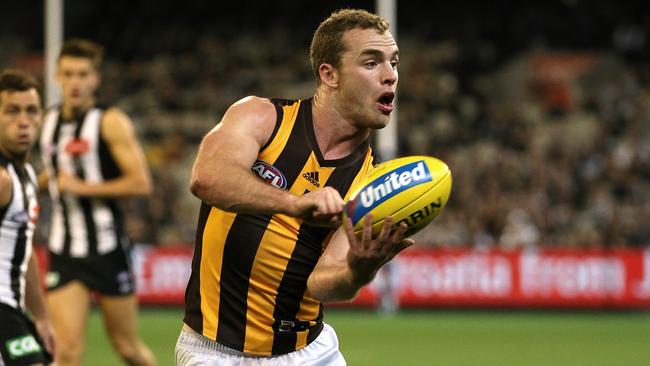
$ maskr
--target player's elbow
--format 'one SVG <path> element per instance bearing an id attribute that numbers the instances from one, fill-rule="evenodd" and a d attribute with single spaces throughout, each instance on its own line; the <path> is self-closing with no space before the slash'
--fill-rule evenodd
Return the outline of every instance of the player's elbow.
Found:
<path id="1" fill-rule="evenodd" d="M 199 171 L 195 170 L 192 175 L 189 186 L 190 192 L 195 196 L 203 201 L 215 206 L 221 207 L 220 203 L 221 199 L 219 196 L 220 193 L 218 189 L 215 189 L 218 185 L 210 175 L 202 173 Z"/>
<path id="2" fill-rule="evenodd" d="M 131 181 L 131 186 L 133 190 L 131 193 L 134 196 L 145 197 L 151 195 L 153 190 L 153 185 L 152 180 L 149 174 L 137 174 L 139 175 L 134 175 Z"/>
<path id="3" fill-rule="evenodd" d="M 202 199 L 203 194 L 209 189 L 209 185 L 207 181 L 204 176 L 195 172 L 192 176 L 190 180 L 189 188 L 192 194 L 198 198 Z"/>
<path id="4" fill-rule="evenodd" d="M 358 295 L 360 291 L 356 289 L 342 289 L 337 290 L 332 290 L 328 291 L 326 290 L 318 291 L 320 290 L 310 291 L 311 296 L 318 301 L 322 303 L 338 302 L 342 302 L 353 301 Z"/>
<path id="5" fill-rule="evenodd" d="M 313 275 L 308 278 L 307 285 L 307 289 L 311 296 L 318 301 L 324 303 L 339 301 L 350 301 L 355 299 L 360 291 L 360 288 L 345 284 L 341 281 L 327 281 L 319 278 Z"/>
<path id="6" fill-rule="evenodd" d="M 323 287 L 319 285 L 317 281 L 313 279 L 315 276 L 309 276 L 307 283 L 307 291 L 310 295 L 312 297 L 316 300 L 322 303 L 326 303 L 332 301 L 328 293 Z"/>
<path id="7" fill-rule="evenodd" d="M 148 176 L 142 180 L 140 187 L 140 192 L 139 192 L 141 196 L 149 196 L 152 194 L 153 190 L 153 185 L 152 180 L 150 176 Z"/>

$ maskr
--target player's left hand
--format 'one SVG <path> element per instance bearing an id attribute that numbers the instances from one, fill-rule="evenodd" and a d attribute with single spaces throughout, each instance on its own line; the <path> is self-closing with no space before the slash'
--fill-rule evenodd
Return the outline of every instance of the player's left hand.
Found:
<path id="1" fill-rule="evenodd" d="M 54 330 L 52 323 L 48 320 L 40 320 L 36 319 L 34 322 L 37 331 L 39 335 L 43 342 L 46 349 L 52 356 L 56 356 L 56 340 Z"/>
<path id="2" fill-rule="evenodd" d="M 83 190 L 84 182 L 76 176 L 64 171 L 59 171 L 57 178 L 57 183 L 59 192 L 72 194 L 81 195 Z"/>
<path id="3" fill-rule="evenodd" d="M 414 244 L 414 239 L 403 238 L 407 228 L 406 223 L 402 223 L 394 229 L 392 228 L 393 220 L 391 216 L 385 218 L 380 232 L 375 239 L 372 236 L 372 215 L 367 215 L 364 220 L 364 225 L 362 233 L 355 235 L 352 223 L 350 218 L 346 218 L 343 224 L 350 245 L 347 255 L 347 262 L 354 275 L 355 279 L 361 282 L 369 282 L 383 265 L 393 259 L 398 253 Z"/>

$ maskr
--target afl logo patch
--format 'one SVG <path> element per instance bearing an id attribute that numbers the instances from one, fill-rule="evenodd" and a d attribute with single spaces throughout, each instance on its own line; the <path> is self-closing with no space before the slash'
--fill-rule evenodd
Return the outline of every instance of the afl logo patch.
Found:
<path id="1" fill-rule="evenodd" d="M 283 174 L 277 168 L 272 165 L 260 160 L 257 160 L 252 167 L 252 171 L 258 175 L 259 177 L 267 183 L 277 188 L 286 189 L 287 185 L 287 182 Z"/>

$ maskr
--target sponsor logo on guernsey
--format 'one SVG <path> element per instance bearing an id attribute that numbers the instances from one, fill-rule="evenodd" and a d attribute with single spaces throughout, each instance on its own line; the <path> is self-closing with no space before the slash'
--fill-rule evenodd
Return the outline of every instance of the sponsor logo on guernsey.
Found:
<path id="1" fill-rule="evenodd" d="M 319 172 L 317 171 L 313 172 L 306 172 L 303 174 L 303 178 L 304 178 L 317 187 L 320 187 L 319 180 Z"/>
<path id="2" fill-rule="evenodd" d="M 68 154 L 73 155 L 82 155 L 89 151 L 89 144 L 87 140 L 79 138 L 71 140 L 65 147 L 65 150 Z"/>
<path id="3" fill-rule="evenodd" d="M 390 198 L 408 189 L 432 180 L 430 172 L 424 161 L 417 161 L 398 168 L 390 172 L 379 177 L 364 187 L 346 206 L 346 210 L 354 225 L 364 216 Z"/>
<path id="4" fill-rule="evenodd" d="M 260 160 L 257 160 L 252 167 L 251 170 L 259 176 L 263 180 L 268 184 L 281 189 L 286 189 L 287 185 L 287 182 L 283 174 L 277 168 L 272 165 Z"/>
<path id="5" fill-rule="evenodd" d="M 29 334 L 8 340 L 6 343 L 6 348 L 11 359 L 15 359 L 36 353 L 41 352 L 41 348 L 33 335 Z"/>

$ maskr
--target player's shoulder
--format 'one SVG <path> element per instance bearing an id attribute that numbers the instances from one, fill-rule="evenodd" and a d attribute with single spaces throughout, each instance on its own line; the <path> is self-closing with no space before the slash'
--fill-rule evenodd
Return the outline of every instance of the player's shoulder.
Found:
<path id="1" fill-rule="evenodd" d="M 102 137 L 106 142 L 111 143 L 119 140 L 124 141 L 134 134 L 134 127 L 133 123 L 126 113 L 118 107 L 112 106 L 105 109 L 101 118 L 100 132 Z"/>
<path id="2" fill-rule="evenodd" d="M 282 113 L 282 109 L 287 106 L 297 105 L 302 99 L 291 99 L 269 98 L 254 96 L 247 96 L 232 104 L 226 113 L 226 116 L 231 115 L 229 116 L 235 115 L 238 120 L 246 119 L 246 117 L 251 117 L 257 120 L 262 119 L 271 123 L 275 123 L 277 116 Z"/>
<path id="3" fill-rule="evenodd" d="M 277 116 L 276 108 L 271 99 L 255 96 L 248 96 L 239 100 L 231 105 L 223 116 L 220 122 L 216 128 L 222 131 L 230 131 L 237 134 L 243 134 L 255 137 L 261 146 L 269 139 L 275 129 Z"/>
<path id="4" fill-rule="evenodd" d="M 125 121 L 129 121 L 129 118 L 127 114 L 120 108 L 116 106 L 108 106 L 110 107 L 101 108 L 104 110 L 103 115 L 102 117 L 103 121 L 111 121 L 116 120 Z"/>
<path id="5" fill-rule="evenodd" d="M 7 181 L 11 181 L 11 177 L 10 177 L 9 173 L 4 165 L 0 164 L 0 184 L 4 183 Z"/>
<path id="6" fill-rule="evenodd" d="M 247 96 L 233 103 L 229 109 L 229 113 L 231 111 L 239 113 L 264 114 L 275 113 L 275 107 L 271 99 L 257 96 Z"/>
<path id="7" fill-rule="evenodd" d="M 247 96 L 232 104 L 224 116 L 224 120 L 233 120 L 247 122 L 259 122 L 263 123 L 268 122 L 274 122 L 276 115 L 276 107 L 270 99 L 256 96 Z"/>

